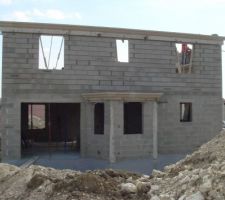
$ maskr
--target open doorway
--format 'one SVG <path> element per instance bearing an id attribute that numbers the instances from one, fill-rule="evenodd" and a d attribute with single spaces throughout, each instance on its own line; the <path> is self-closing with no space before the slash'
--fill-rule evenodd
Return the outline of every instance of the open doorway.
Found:
<path id="1" fill-rule="evenodd" d="M 80 103 L 37 103 L 31 102 L 33 103 L 21 103 L 21 147 L 23 155 L 29 154 L 36 155 L 40 153 L 45 153 L 57 151 L 76 152 L 80 151 Z"/>

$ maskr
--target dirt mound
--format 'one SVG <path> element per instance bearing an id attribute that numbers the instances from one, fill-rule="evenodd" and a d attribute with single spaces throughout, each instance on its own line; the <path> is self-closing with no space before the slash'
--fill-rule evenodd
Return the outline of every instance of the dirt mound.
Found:
<path id="1" fill-rule="evenodd" d="M 147 181 L 151 186 L 151 189 L 147 193 L 148 198 L 152 200 L 214 200 L 225 200 L 225 136 L 225 132 L 223 132 L 217 136 L 213 139 L 207 143 L 203 145 L 196 151 L 191 155 L 189 155 L 184 159 L 180 161 L 173 165 L 166 166 L 162 172 L 161 171 L 153 170 L 152 174 Z M 133 182 L 136 186 L 138 180 Z"/>
<path id="2" fill-rule="evenodd" d="M 88 171 L 84 173 L 70 170 L 59 170 L 37 166 L 31 166 L 27 168 L 20 168 L 5 164 L 0 164 L 0 199 L 30 199 L 34 200 L 39 199 L 43 200 L 46 199 L 72 199 L 87 200 L 92 199 L 107 200 L 112 199 L 116 200 L 121 199 L 133 199 L 168 200 L 225 200 L 225 131 L 204 145 L 197 151 L 173 165 L 165 167 L 164 171 L 153 170 L 151 177 L 132 173 L 107 169 L 109 170 L 102 170 Z"/>
<path id="3" fill-rule="evenodd" d="M 24 169 L 5 164 L 0 164 L 0 199 L 30 199 L 34 200 L 37 199 L 123 199 L 122 195 L 119 190 L 118 185 L 122 182 L 126 181 L 129 177 L 133 177 L 135 179 L 139 178 L 140 176 L 134 173 L 125 172 L 112 170 L 102 170 L 90 171 L 83 173 L 75 171 L 69 170 L 56 170 L 51 168 L 47 168 L 39 166 L 31 166 L 28 168 Z"/>

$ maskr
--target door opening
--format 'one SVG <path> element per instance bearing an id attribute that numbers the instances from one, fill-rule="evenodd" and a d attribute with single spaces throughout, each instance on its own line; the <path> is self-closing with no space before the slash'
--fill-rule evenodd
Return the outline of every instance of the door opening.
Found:
<path id="1" fill-rule="evenodd" d="M 42 152 L 67 151 L 80 152 L 80 103 L 38 103 L 33 102 L 29 103 L 21 103 L 21 146 L 22 154 L 38 154 Z"/>

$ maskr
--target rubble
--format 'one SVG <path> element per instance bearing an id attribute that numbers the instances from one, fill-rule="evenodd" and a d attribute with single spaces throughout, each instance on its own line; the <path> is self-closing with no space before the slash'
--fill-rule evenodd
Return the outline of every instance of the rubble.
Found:
<path id="1" fill-rule="evenodd" d="M 34 200 L 39 199 L 78 199 L 82 200 L 89 199 L 94 199 L 105 200 L 112 199 L 116 200 L 120 199 L 161 200 L 225 200 L 225 132 L 223 132 L 201 147 L 191 155 L 173 165 L 166 166 L 163 171 L 154 170 L 150 176 L 136 174 L 122 171 L 112 170 L 99 170 L 83 172 L 68 170 L 59 170 L 37 166 L 31 166 L 27 168 L 20 168 L 5 164 L 0 164 L 0 199 L 30 199 Z"/>
<path id="2" fill-rule="evenodd" d="M 136 193 L 137 192 L 137 188 L 136 185 L 135 185 L 132 183 L 122 183 L 121 186 L 121 192 L 125 194 L 129 193 L 127 194 L 132 193 Z"/>

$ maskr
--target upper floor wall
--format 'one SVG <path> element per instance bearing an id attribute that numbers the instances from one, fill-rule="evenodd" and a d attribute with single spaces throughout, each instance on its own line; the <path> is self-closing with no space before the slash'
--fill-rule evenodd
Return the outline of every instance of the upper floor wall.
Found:
<path id="1" fill-rule="evenodd" d="M 36 94 L 40 93 L 53 94 L 61 94 L 80 93 L 94 91 L 137 91 L 170 93 L 175 94 L 177 93 L 206 94 L 222 96 L 222 73 L 221 46 L 223 42 L 223 37 L 160 32 L 90 27 L 40 24 L 20 23 L 8 23 L 0 22 L 0 28 L 3 33 L 3 96 L 18 94 Z M 45 34 L 56 35 L 60 35 L 64 37 L 64 68 L 61 70 L 51 70 L 39 69 L 39 52 L 40 48 L 39 41 L 40 36 Z M 176 67 L 177 57 L 176 42 L 189 43 L 193 45 L 192 69 L 191 73 L 179 74 Z M 129 54 L 129 62 L 118 62 L 117 58 L 116 39 L 128 40 Z"/>

